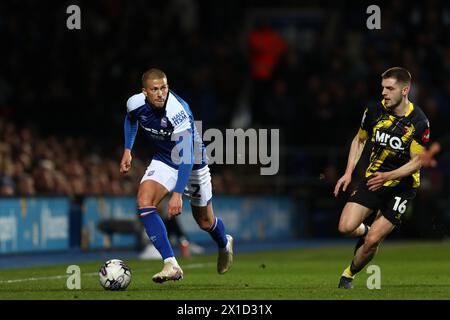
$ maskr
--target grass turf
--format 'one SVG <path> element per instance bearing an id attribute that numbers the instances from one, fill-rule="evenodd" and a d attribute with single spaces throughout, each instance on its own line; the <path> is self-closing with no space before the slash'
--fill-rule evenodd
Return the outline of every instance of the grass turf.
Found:
<path id="1" fill-rule="evenodd" d="M 99 284 L 97 273 L 102 261 L 91 263 L 80 263 L 81 273 L 81 290 L 68 290 L 66 286 L 67 276 L 66 271 L 67 265 L 57 265 L 18 269 L 0 270 L 0 299 L 150 299 L 154 300 L 227 299 L 237 300 L 306 299 L 450 299 L 450 243 L 416 242 L 383 244 L 377 256 L 370 264 L 378 265 L 381 270 L 381 290 L 369 290 L 365 284 L 370 275 L 364 270 L 355 278 L 353 290 L 336 289 L 339 277 L 343 270 L 350 262 L 353 248 L 344 246 L 235 254 L 235 262 L 230 272 L 222 276 L 216 273 L 215 256 L 196 256 L 188 260 L 178 259 L 185 273 L 184 280 L 159 284 L 151 282 L 151 276 L 160 270 L 163 264 L 159 261 L 148 261 L 132 260 L 126 261 L 133 270 L 132 282 L 126 291 L 116 292 L 105 291 Z"/>

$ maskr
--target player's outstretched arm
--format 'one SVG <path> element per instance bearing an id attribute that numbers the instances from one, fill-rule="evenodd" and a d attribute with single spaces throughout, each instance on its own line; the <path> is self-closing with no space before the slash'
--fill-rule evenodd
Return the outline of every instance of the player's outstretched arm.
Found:
<path id="1" fill-rule="evenodd" d="M 172 155 L 173 158 L 177 158 L 180 157 L 180 163 L 178 169 L 178 173 L 177 182 L 174 189 L 170 200 L 168 204 L 168 213 L 169 219 L 173 216 L 180 215 L 182 208 L 182 194 L 188 182 L 193 167 L 194 161 L 192 134 L 191 130 L 188 129 L 179 133 L 174 136 L 177 142 L 175 151 Z"/>
<path id="2" fill-rule="evenodd" d="M 448 134 L 447 134 L 442 138 L 438 141 L 433 142 L 429 148 L 425 150 L 422 154 L 422 165 L 425 167 L 436 167 L 437 165 L 437 161 L 435 158 L 439 153 L 450 150 L 450 133 Z"/>
<path id="3" fill-rule="evenodd" d="M 421 155 L 421 159 L 423 167 L 436 167 L 437 165 L 437 161 L 435 158 L 436 155 L 441 152 L 441 144 L 438 142 L 433 142 L 429 148 L 425 150 L 424 151 Z"/>
<path id="4" fill-rule="evenodd" d="M 182 193 L 177 192 L 173 192 L 168 204 L 168 218 L 171 219 L 173 215 L 174 216 L 181 214 L 182 210 Z"/>
<path id="5" fill-rule="evenodd" d="M 360 158 L 364 148 L 366 140 L 366 135 L 362 134 L 360 130 L 353 140 L 351 146 L 349 154 L 348 159 L 346 170 L 344 174 L 338 181 L 335 187 L 334 192 L 335 197 L 337 197 L 339 193 L 341 188 L 345 192 L 352 179 L 352 174 Z"/>
<path id="6" fill-rule="evenodd" d="M 131 150 L 133 145 L 137 134 L 138 129 L 138 125 L 137 121 L 133 121 L 127 113 L 124 122 L 124 138 L 125 142 L 124 151 L 120 165 L 120 173 L 127 173 L 131 168 L 131 159 L 132 161 Z"/>
<path id="7" fill-rule="evenodd" d="M 371 191 L 375 191 L 382 187 L 385 182 L 409 176 L 421 168 L 422 164 L 421 157 L 421 153 L 415 153 L 411 155 L 411 160 L 399 168 L 392 171 L 386 172 L 375 172 L 368 181 L 367 185 Z"/>

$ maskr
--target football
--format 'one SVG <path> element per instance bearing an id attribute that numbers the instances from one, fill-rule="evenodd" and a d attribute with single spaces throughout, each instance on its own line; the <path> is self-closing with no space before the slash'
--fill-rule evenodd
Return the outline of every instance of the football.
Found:
<path id="1" fill-rule="evenodd" d="M 112 259 L 104 263 L 100 268 L 99 273 L 99 277 L 100 283 L 105 290 L 125 290 L 129 285 L 131 281 L 132 275 L 131 269 L 124 261 L 117 259 Z"/>

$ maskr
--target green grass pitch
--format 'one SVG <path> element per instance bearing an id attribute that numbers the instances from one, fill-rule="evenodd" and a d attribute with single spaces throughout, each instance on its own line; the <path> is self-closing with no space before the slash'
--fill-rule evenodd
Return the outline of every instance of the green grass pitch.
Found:
<path id="1" fill-rule="evenodd" d="M 286 300 L 297 299 L 450 299 L 450 243 L 422 242 L 383 243 L 378 255 L 369 265 L 378 265 L 381 271 L 381 289 L 368 289 L 366 284 L 370 275 L 365 268 L 355 279 L 353 290 L 336 289 L 340 274 L 350 261 L 353 249 L 351 246 L 343 246 L 248 253 L 235 253 L 235 262 L 229 273 L 222 275 L 216 274 L 215 255 L 195 256 L 190 259 L 178 259 L 185 272 L 184 280 L 159 284 L 151 282 L 151 276 L 160 270 L 163 264 L 159 261 L 148 261 L 132 260 L 126 261 L 133 270 L 132 282 L 126 291 L 116 292 L 105 291 L 99 284 L 97 273 L 102 261 L 79 264 L 81 271 L 81 290 L 69 290 L 66 286 L 67 276 L 66 271 L 67 265 L 57 265 L 18 269 L 0 270 L 0 299 L 122 299 L 182 300 L 199 299 L 265 300 L 280 299 Z"/>

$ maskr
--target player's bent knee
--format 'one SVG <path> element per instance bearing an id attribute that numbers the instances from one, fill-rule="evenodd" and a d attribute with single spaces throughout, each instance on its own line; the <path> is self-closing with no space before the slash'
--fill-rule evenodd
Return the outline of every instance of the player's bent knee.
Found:
<path id="1" fill-rule="evenodd" d="M 148 199 L 146 197 L 138 196 L 137 201 L 137 207 L 140 208 L 155 207 L 157 206 L 156 202 Z"/>
<path id="2" fill-rule="evenodd" d="M 149 196 L 149 194 L 147 193 L 142 192 L 142 193 L 139 192 L 137 196 L 137 204 L 138 208 L 152 207 L 156 207 L 158 203 L 156 201 L 153 196 Z"/>
<path id="3" fill-rule="evenodd" d="M 344 223 L 340 223 L 338 227 L 339 232 L 343 235 L 349 235 L 353 233 L 355 229 L 349 225 Z"/>

